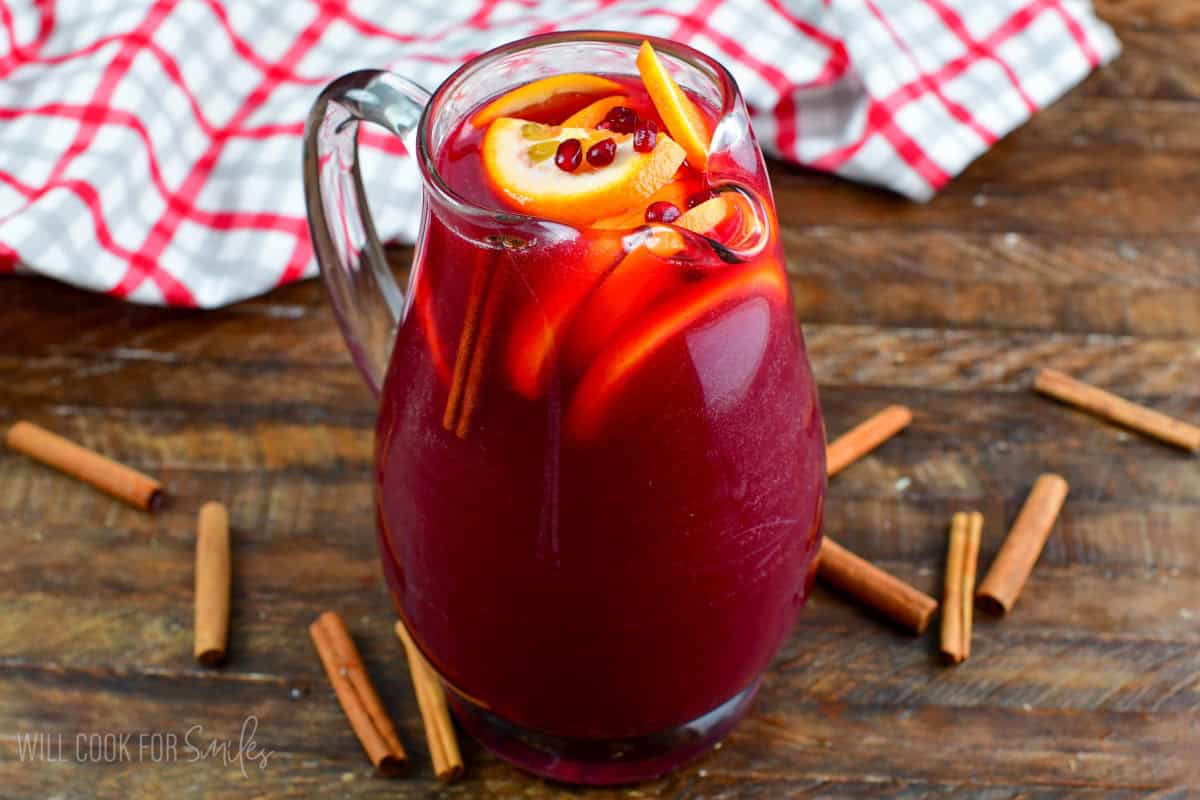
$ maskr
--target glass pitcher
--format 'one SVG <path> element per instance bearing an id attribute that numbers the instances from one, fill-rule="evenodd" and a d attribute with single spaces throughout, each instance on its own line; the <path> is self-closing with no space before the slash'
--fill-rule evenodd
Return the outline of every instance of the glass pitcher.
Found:
<path id="1" fill-rule="evenodd" d="M 569 32 L 533 37 L 484 53 L 455 72 L 432 94 L 396 74 L 372 70 L 349 73 L 328 86 L 312 109 L 304 143 L 304 178 L 312 238 L 326 287 L 352 356 L 379 400 L 374 475 L 380 555 L 396 608 L 441 680 L 458 723 L 499 756 L 534 773 L 564 781 L 598 784 L 635 781 L 660 775 L 710 747 L 747 711 L 760 680 L 807 598 L 815 570 L 825 485 L 823 427 L 812 377 L 794 316 L 767 174 L 736 85 L 724 67 L 697 51 L 666 40 L 650 40 L 680 85 L 715 116 L 706 176 L 714 192 L 737 196 L 754 219 L 753 234 L 724 244 L 662 222 L 618 231 L 577 227 L 469 202 L 441 173 L 448 140 L 466 115 L 501 92 L 546 75 L 573 72 L 633 76 L 640 36 L 605 32 Z M 365 120 L 398 135 L 420 166 L 424 215 L 406 290 L 395 284 L 370 218 L 356 156 L 357 128 Z M 633 252 L 650 259 L 643 272 L 658 286 L 654 301 L 610 314 L 587 303 L 605 292 L 623 303 L 637 293 L 614 283 Z M 665 234 L 679 245 L 663 258 L 644 255 Z"/>

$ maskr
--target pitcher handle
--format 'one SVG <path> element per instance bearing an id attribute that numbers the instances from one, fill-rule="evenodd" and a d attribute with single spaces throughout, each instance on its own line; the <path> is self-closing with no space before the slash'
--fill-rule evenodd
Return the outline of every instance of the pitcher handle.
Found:
<path id="1" fill-rule="evenodd" d="M 360 121 L 377 123 L 401 138 L 409 154 L 415 158 L 418 123 L 431 95 L 422 87 L 395 74 L 379 70 L 362 70 L 342 76 L 324 89 L 312 107 L 305 126 L 303 150 L 303 176 L 309 228 L 319 269 L 341 330 L 355 362 L 373 393 L 378 397 L 381 391 L 395 334 L 404 312 L 404 295 L 389 268 L 369 210 L 358 161 L 357 132 Z"/>

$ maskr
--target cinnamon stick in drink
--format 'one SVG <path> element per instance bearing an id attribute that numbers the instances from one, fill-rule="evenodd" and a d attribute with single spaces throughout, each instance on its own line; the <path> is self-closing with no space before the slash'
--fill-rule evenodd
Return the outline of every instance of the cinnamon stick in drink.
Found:
<path id="1" fill-rule="evenodd" d="M 454 430 L 459 439 L 466 438 L 478 404 L 484 372 L 489 356 L 502 298 L 502 285 L 498 275 L 494 275 L 487 288 L 487 297 L 472 354 L 470 367 L 462 394 L 460 414 Z M 492 273 L 498 272 L 498 266 L 493 262 Z"/>
<path id="2" fill-rule="evenodd" d="M 394 627 L 405 649 L 414 691 L 416 695 L 436 776 L 440 780 L 449 782 L 463 773 L 463 763 L 443 688 L 439 680 L 411 637 L 402 621 L 398 621 Z"/>
<path id="3" fill-rule="evenodd" d="M 827 475 L 831 477 L 862 457 L 905 428 L 911 423 L 913 416 L 911 410 L 901 405 L 892 405 L 884 409 L 841 436 L 827 446 L 826 462 L 827 466 Z"/>
<path id="4" fill-rule="evenodd" d="M 163 488 L 160 482 L 129 467 L 81 446 L 30 422 L 20 421 L 11 427 L 6 436 L 6 444 L 12 448 L 89 484 L 139 509 L 152 511 L 159 510 L 163 497 Z"/>
<path id="5" fill-rule="evenodd" d="M 327 610 L 310 625 L 309 632 L 320 657 L 327 676 L 352 727 L 372 764 L 381 772 L 387 775 L 397 774 L 406 764 L 406 754 L 392 723 L 365 671 L 356 647 L 339 615 Z"/>
<path id="6" fill-rule="evenodd" d="M 502 299 L 499 265 L 500 254 L 487 250 L 476 266 L 468 293 L 467 305 L 446 406 L 443 416 L 443 427 L 460 438 L 466 437 L 479 402 L 479 395 Z"/>
<path id="7" fill-rule="evenodd" d="M 1148 436 L 1155 438 L 1193 453 L 1200 450 L 1200 427 L 1182 421 L 1129 401 L 1052 369 L 1041 369 L 1037 375 L 1034 385 L 1035 390 Z"/>
<path id="8" fill-rule="evenodd" d="M 456 431 L 458 424 L 468 376 L 473 358 L 474 349 L 484 308 L 487 291 L 492 272 L 490 259 L 485 259 L 478 262 L 473 272 L 468 293 L 465 315 L 454 364 L 454 369 L 443 419 L 443 427 L 448 431 Z"/>
<path id="9" fill-rule="evenodd" d="M 924 631 L 938 605 L 936 600 L 868 562 L 826 537 L 822 541 L 819 557 L 818 574 L 824 580 L 917 634 Z"/>
<path id="10" fill-rule="evenodd" d="M 228 512 L 222 504 L 210 501 L 202 507 L 199 514 L 196 546 L 194 615 L 194 657 L 197 662 L 210 666 L 220 663 L 226 654 L 230 613 L 231 565 Z"/>
<path id="11" fill-rule="evenodd" d="M 991 613 L 1002 614 L 1010 611 L 1040 554 L 1068 493 L 1070 487 L 1061 476 L 1047 473 L 1039 477 L 977 592 L 977 599 L 981 607 Z"/>

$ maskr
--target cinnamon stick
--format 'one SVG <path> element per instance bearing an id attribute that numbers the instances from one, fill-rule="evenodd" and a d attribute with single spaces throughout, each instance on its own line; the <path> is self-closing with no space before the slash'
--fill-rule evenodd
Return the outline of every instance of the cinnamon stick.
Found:
<path id="1" fill-rule="evenodd" d="M 971 649 L 975 584 L 982 533 L 983 517 L 980 512 L 972 512 L 969 517 L 969 526 L 962 578 L 961 607 L 963 639 L 961 648 L 964 660 L 969 657 Z"/>
<path id="2" fill-rule="evenodd" d="M 161 482 L 29 422 L 19 421 L 7 431 L 6 442 L 9 447 L 83 481 L 139 509 L 153 511 L 160 509 L 163 497 L 163 488 Z"/>
<path id="3" fill-rule="evenodd" d="M 1200 451 L 1200 427 L 1196 426 L 1134 403 L 1053 369 L 1041 369 L 1035 379 L 1034 388 L 1037 392 L 1047 395 L 1146 435 L 1191 452 Z"/>
<path id="4" fill-rule="evenodd" d="M 960 512 L 953 515 L 947 556 L 941 624 L 941 652 L 952 663 L 961 663 L 969 656 L 973 616 L 972 607 L 975 576 L 982 526 L 982 515 L 977 512 Z"/>
<path id="5" fill-rule="evenodd" d="M 335 612 L 326 611 L 310 625 L 309 632 L 320 657 L 327 676 L 352 727 L 372 764 L 382 773 L 392 775 L 398 773 L 406 763 L 407 757 L 395 729 L 367 675 L 349 633 L 341 619 Z"/>
<path id="6" fill-rule="evenodd" d="M 468 291 L 467 306 L 457 349 L 447 403 L 443 417 L 443 426 L 448 431 L 456 431 L 463 395 L 472 359 L 472 355 L 484 306 L 484 301 L 492 271 L 488 260 L 481 260 L 476 265 Z"/>
<path id="7" fill-rule="evenodd" d="M 917 634 L 924 631 L 938 605 L 936 600 L 852 553 L 826 537 L 822 540 L 817 571 L 821 578 Z"/>
<path id="8" fill-rule="evenodd" d="M 468 302 L 443 419 L 443 427 L 464 439 L 469 431 L 471 419 L 478 405 L 480 388 L 501 303 L 501 287 L 497 277 L 499 255 L 489 250 L 477 265 L 468 293 Z"/>
<path id="9" fill-rule="evenodd" d="M 1061 476 L 1047 473 L 1039 477 L 977 592 L 977 600 L 982 608 L 994 614 L 1002 614 L 1010 611 L 1039 556 L 1069 491 L 1068 483 Z"/>
<path id="10" fill-rule="evenodd" d="M 487 297 L 474 348 L 472 353 L 471 364 L 462 398 L 460 414 L 454 429 L 457 436 L 461 439 L 466 437 L 473 416 L 478 405 L 481 384 L 501 303 L 501 282 L 493 276 L 486 291 Z M 493 266 L 492 273 L 497 270 Z"/>
<path id="11" fill-rule="evenodd" d="M 961 609 L 962 576 L 966 545 L 967 520 L 966 514 L 960 512 L 953 515 L 946 562 L 941 622 L 941 649 L 944 655 L 954 663 L 961 662 L 964 657 L 962 653 L 962 629 L 963 621 Z"/>
<path id="12" fill-rule="evenodd" d="M 210 666 L 218 664 L 223 660 L 226 652 L 229 623 L 231 579 L 231 564 L 228 513 L 222 503 L 210 502 L 201 507 L 198 518 L 195 564 L 194 633 L 194 657 L 197 662 Z"/>
<path id="13" fill-rule="evenodd" d="M 826 457 L 827 475 L 831 477 L 862 457 L 905 428 L 911 423 L 913 416 L 910 409 L 901 405 L 892 405 L 884 409 L 844 434 L 828 445 Z"/>
<path id="14" fill-rule="evenodd" d="M 417 699 L 435 772 L 438 779 L 446 782 L 454 780 L 462 774 L 464 767 L 442 685 L 423 655 L 414 643 L 402 620 L 395 624 L 395 630 L 405 649 L 413 686 Z"/>

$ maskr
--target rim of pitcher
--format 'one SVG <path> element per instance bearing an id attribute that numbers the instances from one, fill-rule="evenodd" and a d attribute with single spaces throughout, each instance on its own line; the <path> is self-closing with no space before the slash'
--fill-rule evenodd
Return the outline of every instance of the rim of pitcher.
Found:
<path id="1" fill-rule="evenodd" d="M 495 47 L 478 55 L 456 69 L 432 94 L 422 113 L 418 124 L 417 159 L 425 184 L 456 211 L 508 217 L 529 217 L 518 212 L 483 207 L 465 198 L 443 179 L 430 148 L 430 132 L 433 122 L 432 110 L 439 105 L 444 95 L 482 68 L 502 57 L 550 44 L 577 41 L 624 45 L 635 49 L 648 40 L 655 49 L 687 63 L 707 76 L 720 93 L 721 102 L 718 120 L 723 119 L 736 109 L 738 93 L 736 82 L 732 75 L 720 62 L 688 45 L 654 36 L 607 30 L 571 30 L 535 35 Z"/>

